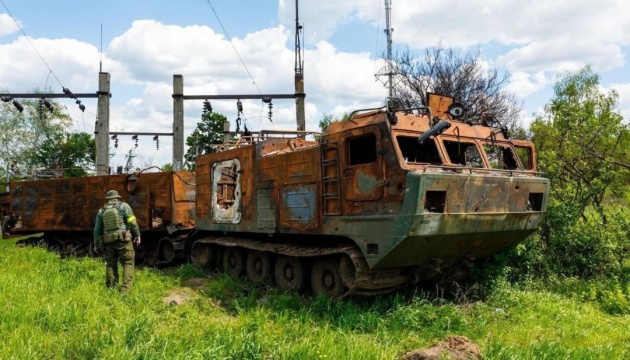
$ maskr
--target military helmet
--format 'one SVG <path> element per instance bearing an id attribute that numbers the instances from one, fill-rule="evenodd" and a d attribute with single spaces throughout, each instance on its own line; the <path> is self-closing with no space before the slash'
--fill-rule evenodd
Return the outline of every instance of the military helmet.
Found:
<path id="1" fill-rule="evenodd" d="M 107 192 L 106 199 L 108 200 L 121 198 L 116 190 L 110 190 Z"/>

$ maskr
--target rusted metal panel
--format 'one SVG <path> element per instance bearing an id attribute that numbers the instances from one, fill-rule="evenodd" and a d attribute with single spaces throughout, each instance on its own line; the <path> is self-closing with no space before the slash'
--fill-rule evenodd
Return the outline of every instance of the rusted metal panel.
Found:
<path id="1" fill-rule="evenodd" d="M 93 229 L 97 211 L 106 204 L 105 195 L 108 190 L 116 190 L 125 202 L 129 203 L 133 210 L 140 228 L 144 230 L 162 228 L 168 224 L 180 224 L 185 227 L 193 226 L 191 210 L 195 203 L 189 199 L 194 195 L 188 194 L 188 201 L 173 201 L 173 173 L 161 172 L 159 173 L 141 173 L 133 176 L 119 175 L 58 179 L 37 180 L 11 183 L 11 209 L 22 219 L 22 228 L 18 231 L 89 230 Z"/>
<path id="2" fill-rule="evenodd" d="M 210 163 L 206 162 L 196 161 L 196 186 L 195 191 L 196 195 L 196 218 L 204 218 L 208 216 L 210 211 L 210 191 L 211 187 L 210 174 Z"/>
<path id="3" fill-rule="evenodd" d="M 277 216 L 276 205 L 277 201 L 274 195 L 274 189 L 273 188 L 269 189 L 257 189 L 257 229 L 276 229 L 277 224 L 276 222 Z"/>
<path id="4" fill-rule="evenodd" d="M 276 156 L 269 156 L 256 159 L 256 188 L 264 188 L 275 187 L 282 183 L 284 179 L 284 174 L 286 174 L 286 155 L 280 155 Z"/>
<path id="5" fill-rule="evenodd" d="M 318 222 L 318 205 L 317 184 L 300 184 L 298 185 L 289 185 L 283 186 L 281 191 L 280 218 L 281 227 L 287 229 L 302 230 L 313 229 L 317 228 Z"/>
<path id="6" fill-rule="evenodd" d="M 450 105 L 453 104 L 454 100 L 452 97 L 436 96 L 437 94 L 429 93 L 427 102 L 429 107 L 433 110 L 433 115 L 442 118 L 446 118 L 446 113 Z"/>
<path id="7" fill-rule="evenodd" d="M 318 180 L 320 172 L 320 151 L 318 147 L 316 148 L 310 148 L 289 153 L 286 156 L 286 177 L 285 182 L 288 184 L 295 184 L 315 181 Z"/>
<path id="8" fill-rule="evenodd" d="M 172 220 L 171 220 L 173 224 L 180 224 L 184 227 L 193 227 L 195 223 L 195 216 L 194 212 L 195 208 L 195 196 L 196 176 L 194 172 L 182 171 L 172 172 L 173 186 L 173 198 L 172 207 L 173 211 Z"/>

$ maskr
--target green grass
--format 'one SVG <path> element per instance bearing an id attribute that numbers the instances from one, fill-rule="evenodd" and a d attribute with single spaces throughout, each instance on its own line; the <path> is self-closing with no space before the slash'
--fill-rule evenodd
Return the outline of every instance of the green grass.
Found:
<path id="1" fill-rule="evenodd" d="M 485 359 L 618 359 L 630 357 L 630 316 L 617 316 L 604 313 L 596 303 L 537 289 L 523 290 L 500 282 L 483 302 L 457 303 L 412 291 L 370 299 L 357 299 L 339 302 L 293 295 L 231 279 L 223 275 L 210 276 L 203 289 L 187 292 L 195 296 L 183 305 L 169 305 L 161 299 L 175 290 L 182 290 L 187 279 L 204 275 L 189 265 L 163 270 L 143 268 L 136 270 L 135 287 L 126 298 L 104 286 L 104 264 L 98 259 L 63 259 L 40 248 L 16 248 L 12 239 L 0 243 L 0 358 L 5 359 L 172 359 L 396 359 L 408 351 L 429 346 L 451 335 L 464 335 L 479 345 Z"/>

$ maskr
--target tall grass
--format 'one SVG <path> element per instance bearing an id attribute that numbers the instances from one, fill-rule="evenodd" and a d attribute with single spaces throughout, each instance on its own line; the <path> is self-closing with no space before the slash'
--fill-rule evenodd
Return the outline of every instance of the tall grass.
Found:
<path id="1" fill-rule="evenodd" d="M 339 302 L 288 294 L 215 274 L 208 276 L 188 265 L 166 270 L 137 268 L 134 288 L 129 296 L 123 297 L 116 291 L 104 287 L 104 265 L 100 259 L 63 259 L 40 248 L 16 248 L 12 239 L 0 242 L 0 359 L 84 359 L 88 358 L 145 359 L 396 359 L 409 350 L 426 347 L 451 335 L 464 335 L 480 345 L 485 359 L 503 358 L 577 358 L 594 359 L 627 358 L 630 354 L 630 317 L 608 315 L 589 301 L 565 297 L 541 290 L 520 290 L 500 281 L 483 302 L 458 303 L 438 298 L 427 293 L 410 291 L 371 299 L 353 299 Z M 184 305 L 170 305 L 162 300 L 173 291 L 178 291 L 192 296 Z M 184 291 L 186 280 L 206 275 L 207 281 L 202 288 Z"/>

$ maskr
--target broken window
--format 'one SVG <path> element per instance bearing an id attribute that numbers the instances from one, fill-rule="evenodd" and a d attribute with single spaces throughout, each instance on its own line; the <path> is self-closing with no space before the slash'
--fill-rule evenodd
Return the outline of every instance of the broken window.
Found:
<path id="1" fill-rule="evenodd" d="M 431 138 L 426 140 L 422 145 L 418 143 L 418 138 L 410 136 L 397 136 L 396 139 L 403 158 L 404 163 L 416 163 L 440 165 L 442 162 L 435 141 Z"/>
<path id="2" fill-rule="evenodd" d="M 484 167 L 482 159 L 475 143 L 461 142 L 444 140 L 444 144 L 451 163 L 453 164 L 457 164 L 469 167 L 473 167 L 480 168 Z"/>
<path id="3" fill-rule="evenodd" d="M 512 170 L 518 169 L 518 164 L 514 153 L 511 147 L 508 146 L 495 144 L 496 145 L 489 144 L 484 145 L 484 150 L 488 158 L 490 165 L 493 169 Z"/>
<path id="4" fill-rule="evenodd" d="M 533 170 L 534 168 L 533 158 L 532 153 L 532 148 L 528 147 L 516 146 L 515 148 L 518 156 L 525 170 Z"/>
<path id="5" fill-rule="evenodd" d="M 240 207 L 241 195 L 240 180 L 241 165 L 238 159 L 215 162 L 212 167 L 212 190 L 211 197 L 212 215 L 213 221 L 221 223 L 236 223 L 240 222 Z"/>
<path id="6" fill-rule="evenodd" d="M 220 179 L 217 183 L 216 192 L 216 202 L 219 207 L 223 209 L 227 209 L 234 205 L 235 199 L 235 193 L 237 181 L 237 168 L 236 164 L 231 164 L 227 166 L 222 166 L 221 171 Z"/>
<path id="7" fill-rule="evenodd" d="M 373 132 L 360 136 L 348 138 L 346 141 L 348 164 L 351 165 L 355 165 L 369 163 L 376 161 L 377 157 L 377 149 L 376 136 Z"/>

